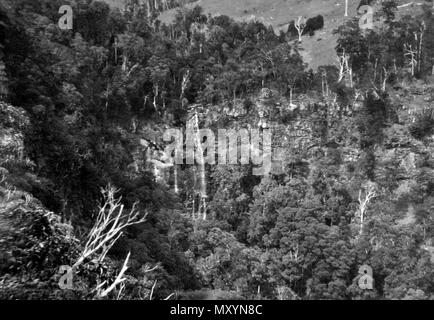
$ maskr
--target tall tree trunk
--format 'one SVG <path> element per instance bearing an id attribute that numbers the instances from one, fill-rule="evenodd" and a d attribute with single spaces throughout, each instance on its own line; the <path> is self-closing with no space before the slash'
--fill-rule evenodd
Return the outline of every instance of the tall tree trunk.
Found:
<path id="1" fill-rule="evenodd" d="M 118 58 L 118 43 L 117 36 L 115 36 L 114 43 L 115 59 L 115 63 L 117 66 Z"/>
<path id="2" fill-rule="evenodd" d="M 152 0 L 145 0 L 145 1 L 147 8 L 147 13 L 148 23 L 151 19 L 151 8 L 150 1 Z"/>
<path id="3" fill-rule="evenodd" d="M 198 213 L 202 215 L 202 219 L 206 221 L 206 200 L 207 196 L 206 189 L 206 172 L 204 156 L 203 152 L 202 143 L 199 132 L 199 124 L 197 111 L 195 109 L 194 122 L 195 131 L 196 139 L 196 144 L 197 150 L 196 155 L 197 155 L 196 159 L 198 163 L 199 183 L 199 207 Z"/>
<path id="4" fill-rule="evenodd" d="M 178 176 L 177 171 L 178 173 L 176 161 L 174 164 L 174 190 L 175 194 L 178 194 L 179 193 L 178 182 Z"/>
<path id="5" fill-rule="evenodd" d="M 362 236 L 363 234 L 364 225 L 366 216 L 365 217 L 367 207 L 370 202 L 373 198 L 377 196 L 376 192 L 375 191 L 375 185 L 370 182 L 368 182 L 364 189 L 365 189 L 364 195 L 362 197 L 362 190 L 359 190 L 358 203 L 359 201 L 359 215 L 360 221 L 359 236 Z"/>
<path id="6" fill-rule="evenodd" d="M 422 22 L 422 28 L 420 36 L 419 48 L 418 53 L 418 71 L 420 74 L 421 70 L 422 60 L 421 58 L 423 42 L 423 38 L 425 29 L 425 22 Z"/>
<path id="7" fill-rule="evenodd" d="M 125 72 L 127 71 L 128 58 L 126 54 L 123 55 L 122 71 Z"/>

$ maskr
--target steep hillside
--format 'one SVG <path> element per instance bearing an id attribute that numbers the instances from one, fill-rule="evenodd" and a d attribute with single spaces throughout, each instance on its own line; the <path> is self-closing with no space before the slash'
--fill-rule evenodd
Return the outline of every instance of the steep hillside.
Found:
<path id="1" fill-rule="evenodd" d="M 286 31 L 290 21 L 295 19 L 299 16 L 311 17 L 320 14 L 324 16 L 325 24 L 324 29 L 317 33 L 312 37 L 306 37 L 303 41 L 302 47 L 304 50 L 303 55 L 305 60 L 311 67 L 315 68 L 321 65 L 330 64 L 334 63 L 334 48 L 336 45 L 336 40 L 332 33 L 334 29 L 345 21 L 345 12 L 344 1 L 340 0 L 273 0 L 269 1 L 251 0 L 224 0 L 220 1 L 210 0 L 201 0 L 187 5 L 190 7 L 197 5 L 203 6 L 205 12 L 214 15 L 227 15 L 239 20 L 245 20 L 256 19 L 274 27 L 276 31 L 282 30 Z M 170 10 L 162 14 L 160 18 L 164 22 L 170 22 L 177 10 Z M 349 16 L 355 16 L 358 2 L 354 1 L 350 1 L 349 6 Z"/>
<path id="2" fill-rule="evenodd" d="M 271 25 L 277 32 L 281 30 L 286 31 L 288 27 L 288 23 L 300 16 L 312 17 L 320 14 L 324 16 L 325 23 L 324 28 L 313 36 L 304 38 L 301 46 L 304 60 L 314 69 L 322 65 L 335 64 L 336 57 L 335 52 L 336 38 L 333 34 L 333 30 L 344 23 L 348 19 L 357 15 L 357 7 L 361 1 L 349 1 L 348 8 L 348 17 L 345 16 L 345 0 L 269 0 L 265 1 L 257 0 L 200 0 L 192 2 L 184 1 L 186 3 L 185 7 L 191 8 L 197 5 L 201 6 L 206 14 L 217 15 L 227 15 L 239 21 L 247 21 L 252 19 L 256 19 L 268 25 Z M 400 11 L 406 14 L 411 13 L 425 1 L 416 2 L 412 2 L 405 0 L 401 0 L 397 2 L 401 5 Z M 162 22 L 169 23 L 173 20 L 174 16 L 179 8 L 175 8 L 161 13 L 159 18 Z M 115 7 L 122 8 L 127 0 L 103 0 Z"/>
<path id="3" fill-rule="evenodd" d="M 333 30 L 344 23 L 348 19 L 357 15 L 357 7 L 361 1 L 349 1 L 348 8 L 348 17 L 345 17 L 345 0 L 269 0 L 265 1 L 257 0 L 198 0 L 187 5 L 187 7 L 201 6 L 205 12 L 214 15 L 227 15 L 237 20 L 244 20 L 256 19 L 266 24 L 273 26 L 276 31 L 282 30 L 286 31 L 290 21 L 297 19 L 298 16 L 312 17 L 320 14 L 324 16 L 325 25 L 323 29 L 311 37 L 304 37 L 302 45 L 303 53 L 303 57 L 310 67 L 315 69 L 322 65 L 335 64 L 336 54 L 335 56 L 336 37 L 332 34 Z M 167 23 L 171 21 L 178 8 L 161 13 L 160 20 Z M 402 0 L 397 2 L 403 6 L 401 10 L 406 13 L 411 13 L 417 5 L 407 5 L 412 2 Z"/>

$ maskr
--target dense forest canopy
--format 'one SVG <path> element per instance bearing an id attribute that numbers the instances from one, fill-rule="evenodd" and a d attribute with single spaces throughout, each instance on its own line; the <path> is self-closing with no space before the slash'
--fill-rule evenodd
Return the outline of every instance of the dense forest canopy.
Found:
<path id="1" fill-rule="evenodd" d="M 74 13 L 73 30 L 63 30 L 58 26 L 59 10 L 65 0 L 7 0 L 0 2 L 0 298 L 24 298 L 66 299 L 70 298 L 151 299 L 175 298 L 276 299 L 434 299 L 434 111 L 434 19 L 432 5 L 421 6 L 413 15 L 401 14 L 395 0 L 375 2 L 374 29 L 360 29 L 359 17 L 349 18 L 337 30 L 336 64 L 310 69 L 301 56 L 299 43 L 327 24 L 321 15 L 289 23 L 288 32 L 279 32 L 255 19 L 244 23 L 225 16 L 206 15 L 200 7 L 179 10 L 172 24 L 159 22 L 157 11 L 178 6 L 176 0 L 150 6 L 148 1 L 128 0 L 123 12 L 101 1 L 67 0 Z M 163 138 L 168 129 L 178 129 L 185 133 L 188 122 L 195 133 L 199 128 L 272 131 L 272 150 L 280 150 L 280 158 L 266 175 L 254 175 L 255 164 L 174 164 L 164 151 L 168 142 Z M 60 266 L 74 266 L 74 288 L 59 289 Z M 373 289 L 365 290 L 359 284 L 361 266 L 372 267 Z"/>

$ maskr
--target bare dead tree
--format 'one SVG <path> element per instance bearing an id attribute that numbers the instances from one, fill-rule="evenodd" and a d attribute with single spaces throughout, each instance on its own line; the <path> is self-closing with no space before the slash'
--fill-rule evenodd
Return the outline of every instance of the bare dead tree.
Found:
<path id="1" fill-rule="evenodd" d="M 421 26 L 419 30 L 420 32 L 419 36 L 415 33 L 415 36 L 416 40 L 419 38 L 418 49 L 417 57 L 418 63 L 418 72 L 422 71 L 421 70 L 422 61 L 421 60 L 423 44 L 424 33 L 426 29 L 426 24 L 424 20 L 422 20 Z"/>
<path id="2" fill-rule="evenodd" d="M 197 109 L 195 109 L 194 119 L 194 123 L 195 137 L 198 157 L 198 168 L 200 185 L 199 190 L 199 210 L 198 212 L 202 215 L 202 219 L 205 220 L 207 219 L 207 215 L 206 202 L 207 197 L 206 184 L 206 172 L 204 156 L 201 139 L 199 133 L 199 123 Z"/>
<path id="3" fill-rule="evenodd" d="M 93 227 L 89 233 L 88 238 L 83 251 L 71 269 L 75 269 L 85 262 L 86 259 L 96 255 L 96 261 L 102 262 L 109 251 L 122 234 L 126 227 L 144 222 L 146 218 L 146 214 L 141 216 L 140 212 L 136 210 L 136 202 L 128 213 L 124 215 L 124 206 L 121 202 L 122 197 L 116 198 L 115 194 L 119 191 L 110 185 L 101 191 L 105 199 L 103 205 L 100 206 L 97 218 Z M 124 282 L 125 280 L 124 275 L 128 267 L 128 263 L 130 256 L 129 252 L 120 271 L 113 282 L 108 287 L 104 289 L 105 285 L 107 285 L 107 281 L 104 281 L 97 286 L 95 290 L 98 297 L 105 297 L 119 285 L 121 286 L 117 296 L 119 298 L 122 292 L 125 287 Z"/>
<path id="4" fill-rule="evenodd" d="M 295 247 L 291 248 L 291 250 L 289 252 L 289 257 L 290 261 L 298 262 L 299 260 L 299 255 L 298 257 L 299 250 L 299 246 L 298 243 Z"/>
<path id="5" fill-rule="evenodd" d="M 276 299 L 280 300 L 284 300 L 284 296 L 285 288 L 284 286 L 279 286 L 276 288 L 277 294 L 278 292 L 278 298 Z"/>
<path id="6" fill-rule="evenodd" d="M 184 107 L 185 106 L 184 101 L 185 95 L 185 91 L 187 88 L 190 82 L 190 70 L 186 70 L 188 71 L 183 75 L 183 78 L 181 86 L 181 93 L 180 98 L 182 107 Z"/>
<path id="7" fill-rule="evenodd" d="M 355 96 L 354 101 L 355 103 L 359 97 L 363 95 L 363 93 L 361 89 L 355 89 L 355 94 L 354 92 Z"/>
<path id="8" fill-rule="evenodd" d="M 379 57 L 375 58 L 374 69 L 374 73 L 372 82 L 375 83 L 377 79 L 377 72 L 378 62 L 378 58 Z"/>
<path id="9" fill-rule="evenodd" d="M 276 290 L 278 294 L 278 300 L 286 300 L 289 298 L 289 300 L 300 300 L 300 298 L 290 287 L 286 286 L 277 286 Z M 289 295 L 290 297 L 288 297 Z"/>
<path id="10" fill-rule="evenodd" d="M 385 91 L 386 89 L 386 87 L 387 81 L 392 73 L 393 72 L 388 71 L 384 66 L 383 68 L 383 72 L 384 74 L 382 86 L 382 91 Z"/>
<path id="11" fill-rule="evenodd" d="M 136 208 L 137 203 L 135 203 L 130 211 L 126 214 L 124 214 L 124 206 L 121 202 L 121 197 L 116 198 L 115 194 L 119 191 L 110 185 L 103 189 L 102 193 L 105 199 L 104 204 L 100 206 L 96 221 L 89 233 L 88 238 L 83 251 L 75 263 L 72 268 L 75 269 L 78 267 L 88 258 L 95 255 L 97 256 L 96 260 L 101 262 L 114 244 L 120 237 L 123 233 L 124 229 L 130 226 L 144 222 L 146 218 L 146 214 L 142 215 Z M 124 267 L 129 258 L 129 254 L 125 260 Z"/>
<path id="12" fill-rule="evenodd" d="M 291 109 L 291 110 L 295 110 L 297 107 L 297 105 L 293 103 L 293 88 L 291 85 L 290 90 L 290 98 L 289 105 Z"/>
<path id="13" fill-rule="evenodd" d="M 158 105 L 157 107 L 157 100 L 156 100 L 159 94 L 159 85 L 157 84 L 155 85 L 154 86 L 154 93 L 153 104 L 154 108 L 159 115 Z"/>
<path id="14" fill-rule="evenodd" d="M 323 97 L 328 97 L 329 93 L 329 89 L 327 75 L 327 71 L 325 70 L 323 70 L 321 75 L 322 79 L 322 91 Z"/>
<path id="15" fill-rule="evenodd" d="M 145 0 L 146 8 L 147 8 L 146 13 L 147 11 L 147 17 L 148 21 L 150 21 L 152 13 L 151 15 L 151 6 L 149 1 L 151 0 Z"/>
<path id="16" fill-rule="evenodd" d="M 345 75 L 345 69 L 344 54 L 343 54 L 339 56 L 338 54 L 337 58 L 339 74 L 338 77 L 338 82 L 340 82 L 344 79 Z"/>
<path id="17" fill-rule="evenodd" d="M 177 165 L 178 164 L 174 163 L 174 190 L 175 194 L 178 194 L 179 193 L 178 180 L 178 172 Z"/>
<path id="18" fill-rule="evenodd" d="M 168 10 L 170 9 L 168 0 L 162 0 L 162 8 L 163 12 L 164 10 Z"/>
<path id="19" fill-rule="evenodd" d="M 360 220 L 360 224 L 359 235 L 360 237 L 363 233 L 363 229 L 366 216 L 366 213 L 367 207 L 371 201 L 371 200 L 377 196 L 375 183 L 369 182 L 365 185 L 365 187 L 359 190 L 358 200 L 359 204 L 359 206 L 357 214 Z M 362 189 L 364 189 L 364 192 L 362 192 Z"/>
<path id="20" fill-rule="evenodd" d="M 128 57 L 125 53 L 123 56 L 122 69 L 122 71 L 125 72 L 127 71 L 128 59 Z"/>
<path id="21" fill-rule="evenodd" d="M 349 80 L 351 89 L 353 86 L 353 74 L 352 69 L 349 65 L 349 60 L 350 56 L 349 55 L 345 53 L 345 49 L 342 54 L 337 56 L 338 66 L 339 73 L 338 82 L 342 81 L 343 79 L 347 79 Z"/>
<path id="22" fill-rule="evenodd" d="M 304 30 L 306 26 L 306 19 L 301 16 L 299 16 L 297 20 L 294 24 L 295 27 L 298 33 L 298 41 L 301 42 L 302 42 L 302 35 Z"/>
<path id="23" fill-rule="evenodd" d="M 345 60 L 346 74 L 348 75 L 348 79 L 350 83 L 350 87 L 353 88 L 353 72 L 351 67 L 349 67 L 349 55 L 347 55 Z"/>
<path id="24" fill-rule="evenodd" d="M 414 76 L 416 67 L 418 63 L 416 58 L 417 54 L 417 50 L 413 49 L 411 44 L 405 43 L 404 46 L 404 56 L 407 57 L 409 65 L 410 65 L 411 69 L 411 75 Z"/>

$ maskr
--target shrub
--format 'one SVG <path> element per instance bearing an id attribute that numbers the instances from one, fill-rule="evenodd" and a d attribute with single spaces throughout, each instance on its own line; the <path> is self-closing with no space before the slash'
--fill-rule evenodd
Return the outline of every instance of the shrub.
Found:
<path id="1" fill-rule="evenodd" d="M 314 35 L 314 33 L 315 31 L 323 28 L 324 26 L 324 19 L 322 15 L 318 15 L 318 16 L 311 18 L 309 18 L 306 22 L 306 26 L 303 32 L 303 34 L 309 34 L 310 36 Z"/>
<path id="2" fill-rule="evenodd" d="M 411 127 L 410 128 L 410 132 L 413 137 L 417 139 L 422 139 L 425 137 L 434 133 L 434 114 L 432 110 L 425 110 L 417 116 L 415 121 Z"/>

